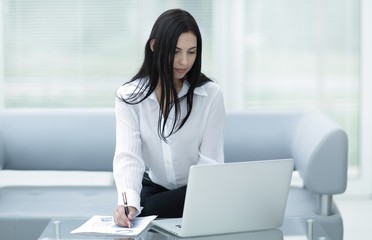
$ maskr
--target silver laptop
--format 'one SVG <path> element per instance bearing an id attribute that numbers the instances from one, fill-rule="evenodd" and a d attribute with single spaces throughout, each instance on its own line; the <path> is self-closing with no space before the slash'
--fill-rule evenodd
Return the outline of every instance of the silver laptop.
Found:
<path id="1" fill-rule="evenodd" d="M 153 225 L 181 237 L 187 237 L 231 233 L 272 229 L 280 227 L 283 223 L 290 184 L 294 164 L 293 159 L 277 159 L 271 160 L 252 161 L 209 165 L 200 165 L 192 166 L 190 170 L 183 214 L 183 218 L 164 219 L 154 220 Z"/>
<path id="2" fill-rule="evenodd" d="M 214 235 L 196 236 L 188 238 L 184 238 L 180 236 L 176 236 L 167 231 L 162 229 L 158 228 L 154 231 L 150 231 L 146 232 L 146 239 L 162 239 L 171 240 L 169 239 L 176 240 L 184 239 L 201 240 L 240 240 L 244 239 L 245 240 L 284 240 L 283 232 L 279 228 L 266 230 L 258 231 L 251 231 L 235 233 L 225 234 Z M 295 236 L 292 240 L 301 240 Z M 159 233 L 165 237 L 159 237 Z"/>

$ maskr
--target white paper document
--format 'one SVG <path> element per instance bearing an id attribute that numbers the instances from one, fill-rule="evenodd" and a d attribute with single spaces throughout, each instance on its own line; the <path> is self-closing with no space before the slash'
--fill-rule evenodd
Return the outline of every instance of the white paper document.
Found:
<path id="1" fill-rule="evenodd" d="M 82 225 L 76 229 L 70 232 L 73 234 L 86 234 L 93 235 L 95 234 L 127 236 L 136 236 L 140 234 L 157 216 L 140 217 L 136 218 L 132 223 L 132 228 L 122 227 L 116 225 L 112 216 L 107 216 L 95 215 Z"/>

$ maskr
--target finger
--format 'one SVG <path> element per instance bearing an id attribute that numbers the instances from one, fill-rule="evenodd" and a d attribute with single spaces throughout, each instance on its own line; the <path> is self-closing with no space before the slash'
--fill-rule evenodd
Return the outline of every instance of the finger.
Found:
<path id="1" fill-rule="evenodd" d="M 129 207 L 129 212 L 127 216 L 128 221 L 127 223 L 129 228 L 131 228 L 133 226 L 133 222 L 137 215 L 139 215 L 136 213 L 138 213 L 136 208 L 134 207 Z"/>
<path id="2" fill-rule="evenodd" d="M 128 219 L 132 221 L 136 217 L 137 213 L 137 212 L 136 208 L 132 207 L 129 207 L 129 210 Z"/>
<path id="3" fill-rule="evenodd" d="M 122 226 L 122 222 L 120 218 L 120 214 L 119 209 L 117 206 L 114 211 L 114 221 L 116 225 L 121 226 Z"/>
<path id="4" fill-rule="evenodd" d="M 120 208 L 119 209 L 120 216 L 123 222 L 123 225 L 127 227 L 131 228 L 132 224 L 132 218 L 133 220 L 135 215 L 132 216 L 131 213 L 131 208 L 129 208 L 129 214 L 127 215 L 125 211 L 124 206 L 120 206 L 122 207 Z"/>
<path id="5" fill-rule="evenodd" d="M 114 218 L 115 222 L 118 226 L 126 227 L 130 226 L 128 224 L 129 220 L 126 216 L 124 210 L 124 206 L 122 205 L 116 207 Z"/>

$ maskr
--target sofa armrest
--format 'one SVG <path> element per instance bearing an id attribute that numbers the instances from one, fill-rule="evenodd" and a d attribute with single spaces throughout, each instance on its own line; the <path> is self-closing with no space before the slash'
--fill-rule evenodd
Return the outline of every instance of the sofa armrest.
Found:
<path id="1" fill-rule="evenodd" d="M 293 140 L 292 147 L 292 154 L 295 161 L 295 165 L 300 174 L 303 179 L 305 185 L 309 190 L 322 195 L 330 195 L 343 193 L 346 189 L 347 182 L 348 150 L 348 141 L 346 133 L 334 122 L 324 115 L 316 113 L 309 113 L 300 118 Z"/>

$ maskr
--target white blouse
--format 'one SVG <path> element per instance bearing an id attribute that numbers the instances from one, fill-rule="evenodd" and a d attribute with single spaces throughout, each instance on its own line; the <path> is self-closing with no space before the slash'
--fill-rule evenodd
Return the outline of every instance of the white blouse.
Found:
<path id="1" fill-rule="evenodd" d="M 140 103 L 132 105 L 117 99 L 115 103 L 116 123 L 116 148 L 113 163 L 113 171 L 118 194 L 118 204 L 122 206 L 123 202 L 121 193 L 125 190 L 129 206 L 133 206 L 140 211 L 140 194 L 142 187 L 142 178 L 146 166 L 152 181 L 168 189 L 175 189 L 186 185 L 190 167 L 197 164 L 224 163 L 223 138 L 223 131 L 225 112 L 223 96 L 219 86 L 212 81 L 194 89 L 193 108 L 188 120 L 180 130 L 168 137 L 166 143 L 159 137 L 158 132 L 159 103 L 154 92 L 146 99 Z M 117 95 L 126 99 L 135 90 L 139 80 L 118 88 Z M 166 130 L 171 128 L 174 120 L 174 112 L 171 112 L 166 125 Z M 186 80 L 178 96 L 184 96 L 190 87 Z M 181 119 L 187 111 L 186 99 L 181 101 Z"/>

